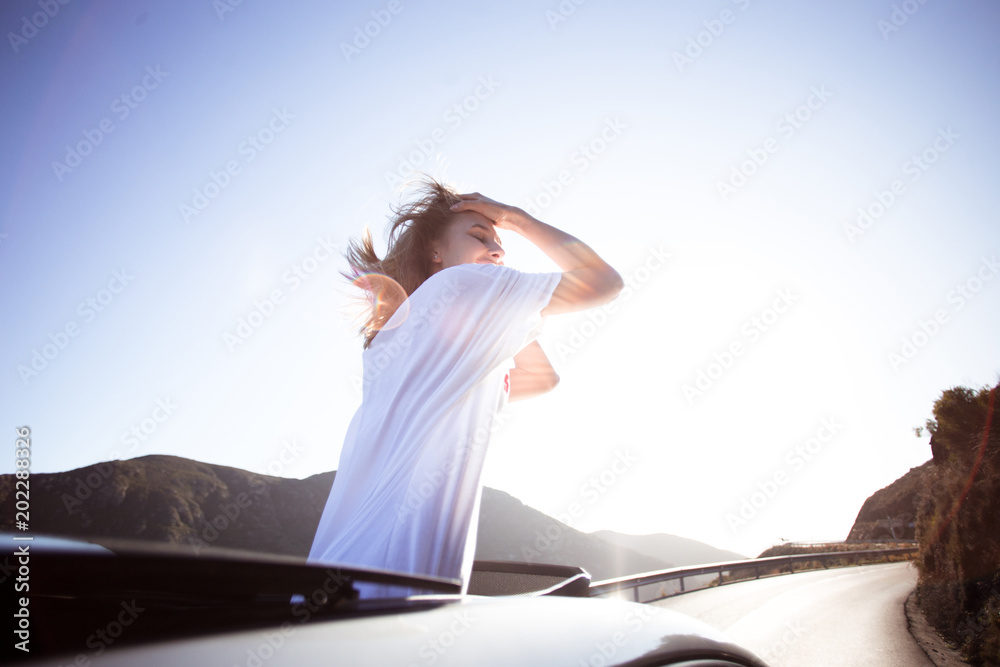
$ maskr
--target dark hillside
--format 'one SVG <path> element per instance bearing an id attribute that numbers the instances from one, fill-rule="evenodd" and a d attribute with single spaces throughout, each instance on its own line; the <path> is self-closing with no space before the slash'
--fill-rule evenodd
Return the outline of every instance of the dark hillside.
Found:
<path id="1" fill-rule="evenodd" d="M 100 544 L 103 538 L 141 539 L 187 545 L 196 553 L 216 547 L 306 557 L 336 473 L 330 471 L 301 480 L 275 477 L 173 456 L 153 455 L 122 461 L 110 461 L 66 472 L 31 475 L 31 526 L 33 533 L 82 538 Z M 574 529 L 528 506 L 502 491 L 486 488 L 483 493 L 476 555 L 478 559 L 581 565 L 597 580 L 669 567 L 669 563 L 613 544 Z M 14 509 L 14 476 L 0 476 L 0 530 L 13 531 Z"/>
<path id="2" fill-rule="evenodd" d="M 847 538 L 847 542 L 870 542 L 891 540 L 912 541 L 916 539 L 916 515 L 921 498 L 929 483 L 933 472 L 933 462 L 929 461 L 912 469 L 893 483 L 876 492 L 865 501 Z"/>

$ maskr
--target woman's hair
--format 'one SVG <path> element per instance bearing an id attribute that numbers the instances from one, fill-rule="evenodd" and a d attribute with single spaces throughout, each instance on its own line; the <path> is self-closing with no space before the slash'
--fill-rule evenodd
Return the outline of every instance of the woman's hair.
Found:
<path id="1" fill-rule="evenodd" d="M 345 254 L 351 270 L 343 275 L 365 291 L 368 307 L 361 331 L 364 335 L 364 348 L 367 349 L 373 339 L 397 309 L 432 273 L 431 244 L 441 238 L 455 215 L 449 208 L 460 200 L 457 192 L 429 177 L 425 177 L 414 188 L 414 200 L 392 209 L 394 215 L 387 230 L 388 244 L 385 258 L 380 260 L 375 251 L 370 231 L 366 228 L 361 241 L 352 239 Z"/>

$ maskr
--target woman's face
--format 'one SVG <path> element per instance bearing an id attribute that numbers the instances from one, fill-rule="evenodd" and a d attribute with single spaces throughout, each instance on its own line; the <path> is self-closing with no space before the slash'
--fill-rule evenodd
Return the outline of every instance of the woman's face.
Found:
<path id="1" fill-rule="evenodd" d="M 501 264 L 505 254 L 494 226 L 489 219 L 476 212 L 467 211 L 455 215 L 441 239 L 432 244 L 432 262 L 434 266 L 434 272 L 460 264 L 481 263 Z"/>

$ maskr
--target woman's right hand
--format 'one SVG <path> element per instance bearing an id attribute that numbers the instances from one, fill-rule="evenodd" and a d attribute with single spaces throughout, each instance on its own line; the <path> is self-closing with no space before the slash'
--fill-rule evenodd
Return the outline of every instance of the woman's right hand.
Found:
<path id="1" fill-rule="evenodd" d="M 456 213 L 467 211 L 473 211 L 482 215 L 492 221 L 495 227 L 521 233 L 524 227 L 535 220 L 523 210 L 517 207 L 501 203 L 477 193 L 459 194 L 461 201 L 451 206 L 451 210 Z"/>

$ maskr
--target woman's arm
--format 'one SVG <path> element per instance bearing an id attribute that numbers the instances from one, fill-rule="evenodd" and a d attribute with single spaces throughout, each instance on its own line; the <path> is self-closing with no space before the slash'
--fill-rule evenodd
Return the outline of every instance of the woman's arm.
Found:
<path id="1" fill-rule="evenodd" d="M 515 366 L 510 372 L 509 402 L 530 398 L 550 391 L 559 383 L 559 378 L 537 340 L 524 347 L 519 353 L 514 356 Z"/>
<path id="2" fill-rule="evenodd" d="M 497 228 L 513 230 L 533 243 L 554 261 L 563 271 L 563 275 L 553 294 L 549 303 L 540 313 L 544 316 L 587 309 L 609 302 L 619 294 L 624 285 L 621 275 L 583 242 L 571 235 L 536 219 L 521 209 L 494 201 L 477 193 L 461 195 L 462 201 L 451 207 L 454 212 L 473 211 L 489 219 Z"/>

